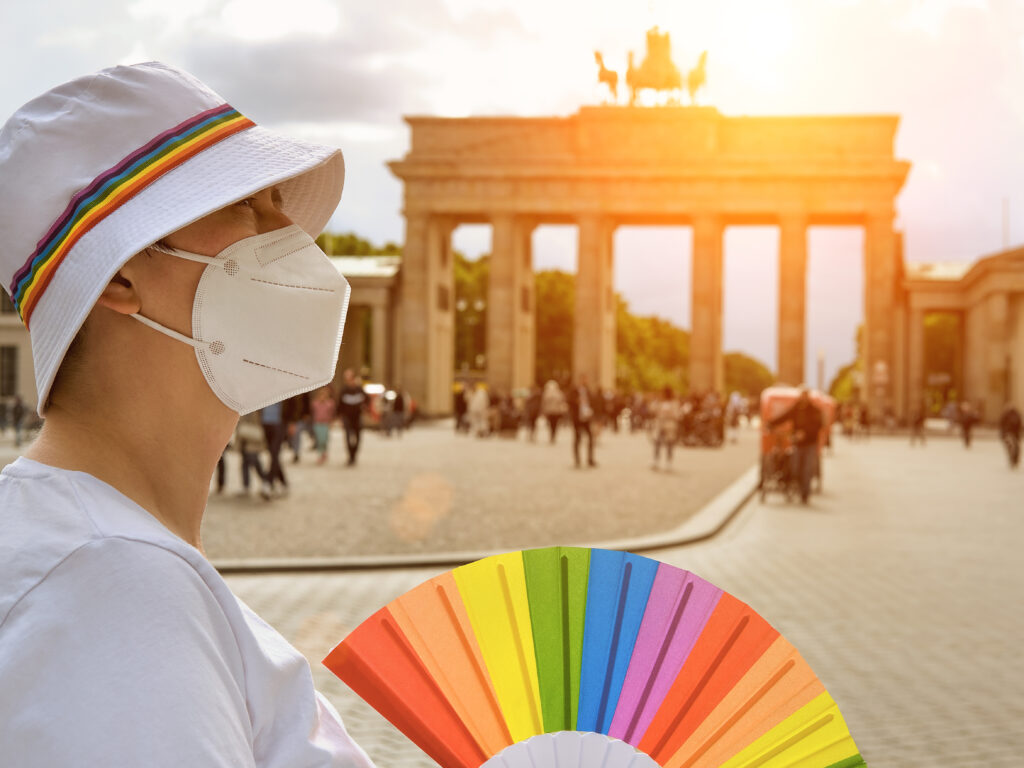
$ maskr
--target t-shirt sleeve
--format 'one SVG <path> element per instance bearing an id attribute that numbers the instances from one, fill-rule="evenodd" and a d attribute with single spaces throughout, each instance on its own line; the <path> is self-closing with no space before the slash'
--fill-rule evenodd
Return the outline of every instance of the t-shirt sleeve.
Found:
<path id="1" fill-rule="evenodd" d="M 209 768 L 253 766 L 252 737 L 244 690 L 244 671 L 236 640 L 220 606 L 199 574 L 179 556 L 155 545 L 122 539 L 99 539 L 72 552 L 16 604 L 0 627 L 0 762 L 25 768 L 80 765 L 119 768 L 132 766 Z"/>

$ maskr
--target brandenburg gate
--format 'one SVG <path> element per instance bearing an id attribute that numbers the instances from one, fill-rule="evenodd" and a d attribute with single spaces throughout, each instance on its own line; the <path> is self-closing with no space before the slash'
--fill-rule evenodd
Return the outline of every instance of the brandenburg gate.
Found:
<path id="1" fill-rule="evenodd" d="M 873 409 L 905 410 L 899 327 L 902 243 L 894 229 L 895 199 L 911 166 L 893 156 L 898 116 L 726 117 L 711 107 L 584 107 L 575 115 L 556 118 L 408 118 L 412 146 L 405 158 L 389 165 L 404 184 L 405 246 L 399 287 L 401 312 L 397 335 L 397 377 L 428 414 L 448 413 L 451 409 L 455 312 L 451 234 L 459 223 L 487 223 L 493 227 L 486 356 L 488 385 L 502 391 L 534 384 L 534 294 L 531 251 L 532 231 L 540 224 L 569 224 L 579 227 L 572 371 L 603 387 L 614 387 L 616 348 L 615 309 L 612 286 L 614 229 L 623 225 L 685 225 L 693 229 L 690 385 L 696 391 L 722 388 L 723 231 L 729 225 L 775 225 L 780 229 L 778 348 L 779 381 L 798 383 L 804 379 L 807 247 L 807 228 L 818 224 L 864 227 L 864 368 L 870 381 L 863 394 Z"/>

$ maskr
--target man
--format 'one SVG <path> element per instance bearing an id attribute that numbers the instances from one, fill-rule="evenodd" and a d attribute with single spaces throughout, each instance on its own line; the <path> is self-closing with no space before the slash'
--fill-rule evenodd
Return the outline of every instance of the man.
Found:
<path id="1" fill-rule="evenodd" d="M 368 397 L 361 383 L 357 381 L 353 369 L 345 369 L 343 376 L 343 384 L 338 403 L 338 413 L 342 421 L 346 436 L 346 443 L 348 455 L 347 466 L 355 465 L 360 444 L 362 413 L 368 401 Z"/>
<path id="2" fill-rule="evenodd" d="M 21 768 L 60 766 L 148 767 L 211 766 L 367 768 L 371 762 L 349 737 L 331 705 L 315 691 L 306 659 L 235 596 L 203 554 L 200 533 L 212 473 L 240 417 L 332 379 L 350 288 L 313 241 L 339 202 L 344 174 L 340 151 L 280 137 L 256 125 L 188 73 L 152 62 L 108 69 L 61 85 L 23 106 L 0 130 L 0 276 L 30 334 L 43 430 L 26 455 L 0 471 L 0 762 Z"/>
<path id="3" fill-rule="evenodd" d="M 769 422 L 771 429 L 790 421 L 793 429 L 793 472 L 798 481 L 801 500 L 805 505 L 809 500 L 811 476 L 816 467 L 818 459 L 818 443 L 823 423 L 821 411 L 812 403 L 807 387 L 801 387 L 799 396 L 793 406 Z"/>
<path id="4" fill-rule="evenodd" d="M 1010 467 L 1017 467 L 1020 457 L 1020 435 L 1022 427 L 1022 418 L 1020 412 L 1012 403 L 1008 403 L 1000 417 L 999 426 L 1000 437 L 1006 446 Z"/>
<path id="5" fill-rule="evenodd" d="M 270 458 L 270 463 L 268 471 L 268 479 L 271 491 L 283 496 L 288 495 L 288 482 L 280 461 L 280 453 L 286 437 L 286 427 L 284 423 L 282 402 L 278 402 L 260 409 L 260 419 L 266 445 Z"/>
<path id="6" fill-rule="evenodd" d="M 580 443 L 584 434 L 587 438 L 587 452 L 588 466 L 597 467 L 594 457 L 594 443 L 593 426 L 595 415 L 595 403 L 594 394 L 588 385 L 588 377 L 584 374 L 580 374 L 577 385 L 571 389 L 568 400 L 569 413 L 573 423 L 574 432 L 573 455 L 576 469 L 581 466 L 580 453 Z"/>

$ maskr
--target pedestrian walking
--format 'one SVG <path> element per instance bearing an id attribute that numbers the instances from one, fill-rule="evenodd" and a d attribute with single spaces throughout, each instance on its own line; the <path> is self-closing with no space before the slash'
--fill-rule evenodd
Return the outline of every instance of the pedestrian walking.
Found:
<path id="1" fill-rule="evenodd" d="M 535 442 L 537 422 L 540 416 L 541 410 L 541 403 L 542 397 L 540 388 L 536 386 L 532 386 L 529 391 L 524 404 L 523 419 L 527 428 L 528 438 L 531 442 Z"/>
<path id="2" fill-rule="evenodd" d="M 259 413 L 269 458 L 269 466 L 267 472 L 271 487 L 271 491 L 283 496 L 288 494 L 288 482 L 280 460 L 280 453 L 286 437 L 286 429 L 283 412 L 283 403 L 279 402 L 260 409 Z"/>
<path id="3" fill-rule="evenodd" d="M 922 405 L 915 410 L 911 420 L 910 444 L 912 448 L 918 440 L 923 447 L 925 444 L 925 407 Z"/>
<path id="4" fill-rule="evenodd" d="M 389 414 L 389 425 L 388 434 L 394 431 L 397 437 L 401 437 L 407 422 L 407 397 L 401 387 L 396 387 L 393 393 L 393 397 Z"/>
<path id="5" fill-rule="evenodd" d="M 971 403 L 967 401 L 963 401 L 960 406 L 959 413 L 959 422 L 961 433 L 965 448 L 971 448 L 972 434 L 974 426 L 979 418 Z"/>
<path id="6" fill-rule="evenodd" d="M 580 444 L 584 435 L 587 439 L 587 464 L 591 467 L 597 466 L 594 456 L 594 439 L 593 426 L 596 414 L 593 403 L 595 403 L 594 393 L 588 385 L 588 379 L 586 375 L 580 375 L 577 386 L 572 387 L 568 400 L 569 414 L 572 420 L 574 431 L 573 453 L 575 465 L 578 469 L 581 465 L 580 454 Z"/>
<path id="7" fill-rule="evenodd" d="M 1002 412 L 999 423 L 999 431 L 1000 437 L 1007 451 L 1010 466 L 1014 468 L 1018 466 L 1020 458 L 1020 439 L 1022 427 L 1022 417 L 1020 412 L 1012 403 L 1008 403 Z"/>
<path id="8" fill-rule="evenodd" d="M 315 443 L 315 436 L 313 432 L 310 408 L 310 393 L 304 392 L 284 400 L 282 417 L 286 426 L 287 441 L 293 454 L 293 464 L 300 461 L 303 434 L 308 434 L 311 440 Z"/>
<path id="9" fill-rule="evenodd" d="M 678 426 L 681 416 L 681 407 L 670 386 L 665 386 L 659 399 L 654 406 L 651 424 L 651 432 L 654 448 L 652 469 L 658 471 L 661 453 L 665 453 L 665 469 L 671 471 L 673 449 L 678 437 Z"/>
<path id="10" fill-rule="evenodd" d="M 339 395 L 338 406 L 338 414 L 341 418 L 346 437 L 347 459 L 347 466 L 355 465 L 360 445 L 362 424 L 362 414 L 368 403 L 368 397 L 361 382 L 358 381 L 352 369 L 345 369 L 343 376 L 343 386 Z"/>
<path id="11" fill-rule="evenodd" d="M 258 411 L 241 416 L 236 427 L 235 441 L 241 456 L 241 471 L 242 489 L 238 495 L 246 497 L 250 495 L 250 473 L 256 473 L 260 486 L 260 495 L 265 500 L 270 500 L 272 488 L 269 473 L 264 469 L 260 459 L 260 454 L 267 446 L 265 435 Z"/>
<path id="12" fill-rule="evenodd" d="M 453 389 L 453 409 L 455 417 L 455 430 L 457 434 L 469 431 L 469 425 L 467 416 L 468 410 L 468 390 L 466 384 L 462 382 L 457 382 Z"/>
<path id="13" fill-rule="evenodd" d="M 791 407 L 769 422 L 769 426 L 773 428 L 788 422 L 792 424 L 793 432 L 793 472 L 798 482 L 801 500 L 804 504 L 808 503 L 810 491 L 811 478 L 817 466 L 820 434 L 824 421 L 820 410 L 812 403 L 807 387 L 801 387 L 799 396 Z"/>
<path id="14" fill-rule="evenodd" d="M 554 444 L 556 440 L 557 430 L 560 421 L 568 410 L 567 399 L 556 381 L 552 379 L 545 383 L 541 398 L 541 412 L 548 424 L 549 430 L 549 444 Z"/>
<path id="15" fill-rule="evenodd" d="M 326 462 L 328 453 L 329 433 L 330 427 L 335 417 L 337 407 L 331 386 L 326 384 L 317 390 L 312 398 L 310 403 L 312 424 L 316 442 L 315 446 L 318 456 L 317 463 L 322 465 Z"/>
<path id="16" fill-rule="evenodd" d="M 490 399 L 485 386 L 478 382 L 470 400 L 468 410 L 470 423 L 473 434 L 480 438 L 488 435 L 490 431 L 489 413 L 490 405 Z"/>
<path id="17" fill-rule="evenodd" d="M 0 632 L 0 763 L 13 766 L 177 767 L 207 766 L 372 768 L 330 704 L 315 692 L 306 658 L 237 598 L 201 550 L 200 532 L 214 468 L 241 415 L 332 380 L 350 287 L 313 240 L 339 204 L 344 172 L 340 151 L 281 137 L 246 118 L 193 76 L 172 67 L 151 62 L 108 69 L 61 85 L 23 106 L 0 129 L 0 280 L 29 331 L 42 430 L 27 452 L 0 472 L 0 581 L 4 609 Z M 254 86 L 272 74 L 254 60 L 247 71 Z"/>

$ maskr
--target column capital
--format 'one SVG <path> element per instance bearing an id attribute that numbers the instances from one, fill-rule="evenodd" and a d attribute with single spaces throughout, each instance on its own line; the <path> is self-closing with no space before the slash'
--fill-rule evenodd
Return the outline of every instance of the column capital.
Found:
<path id="1" fill-rule="evenodd" d="M 724 229 L 725 223 L 725 219 L 724 215 L 716 211 L 703 211 L 695 212 L 691 217 L 691 223 L 693 228 L 717 228 Z"/>
<path id="2" fill-rule="evenodd" d="M 777 214 L 778 225 L 781 229 L 808 228 L 808 214 L 804 211 L 782 211 Z"/>

